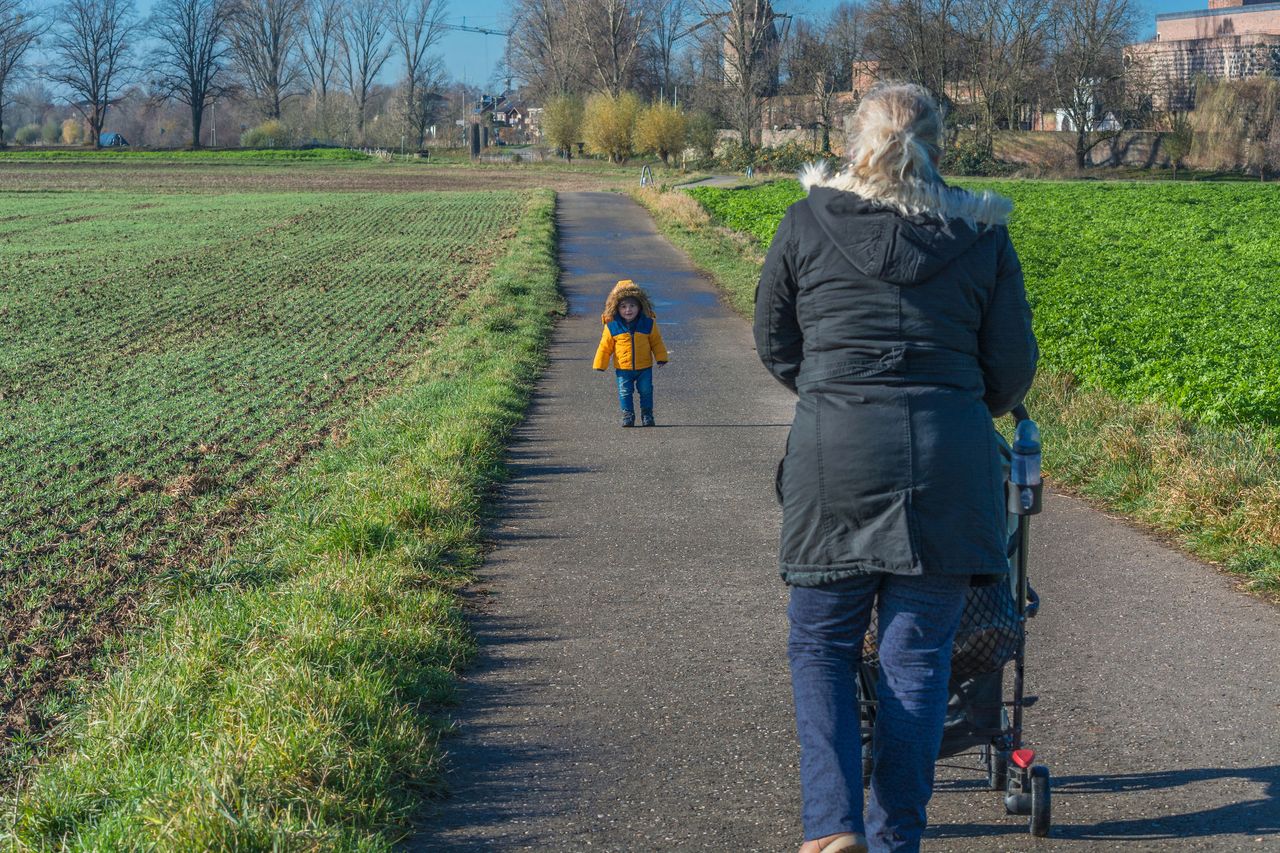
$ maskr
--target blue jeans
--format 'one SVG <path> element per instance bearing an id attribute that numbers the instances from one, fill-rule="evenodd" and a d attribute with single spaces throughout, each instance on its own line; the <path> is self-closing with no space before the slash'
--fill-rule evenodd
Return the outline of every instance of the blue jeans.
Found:
<path id="1" fill-rule="evenodd" d="M 800 745 L 804 838 L 811 839 L 844 832 L 866 832 L 872 853 L 917 851 L 926 822 L 926 806 L 931 796 L 947 703 L 952 648 L 969 584 L 968 576 L 903 576 L 872 572 L 818 587 L 792 587 L 788 614 L 790 620 L 789 655 Z M 880 671 L 874 741 L 874 765 L 864 825 L 860 726 L 856 674 L 874 600 L 878 599 Z"/>
<path id="2" fill-rule="evenodd" d="M 620 405 L 623 414 L 633 414 L 633 389 L 639 393 L 641 414 L 651 414 L 653 409 L 653 398 L 652 367 L 640 370 L 629 370 L 617 369 L 616 373 Z"/>

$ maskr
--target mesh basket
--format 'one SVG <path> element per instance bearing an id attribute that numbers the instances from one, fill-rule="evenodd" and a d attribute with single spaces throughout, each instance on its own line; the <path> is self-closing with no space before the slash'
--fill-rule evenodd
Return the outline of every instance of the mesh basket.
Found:
<path id="1" fill-rule="evenodd" d="M 1009 579 L 1001 579 L 996 582 L 969 588 L 960 624 L 953 647 L 951 679 L 953 683 L 997 671 L 1014 658 L 1022 638 L 1023 629 Z M 865 663 L 878 668 L 878 616 L 873 607 L 869 627 L 864 639 L 863 659 Z M 1009 545 L 1008 550 L 1011 572 L 1016 558 L 1016 536 L 1019 520 L 1015 514 L 1008 513 L 1005 519 Z M 1009 479 L 1012 451 L 1003 436 L 996 432 L 996 441 L 1001 454 L 1004 478 Z"/>
<path id="2" fill-rule="evenodd" d="M 960 624 L 953 647 L 951 680 L 963 680 L 978 675 L 997 671 L 1014 658 L 1022 635 L 1022 627 L 1009 583 L 1003 579 L 996 582 L 969 588 Z M 865 637 L 863 655 L 865 663 L 878 667 L 878 618 L 873 609 L 870 625 Z"/>

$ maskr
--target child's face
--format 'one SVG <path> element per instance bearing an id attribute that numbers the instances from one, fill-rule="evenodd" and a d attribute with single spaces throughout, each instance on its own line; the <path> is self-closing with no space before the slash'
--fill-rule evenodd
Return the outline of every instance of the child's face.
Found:
<path id="1" fill-rule="evenodd" d="M 620 316 L 627 322 L 633 321 L 638 315 L 640 311 L 640 306 L 637 300 L 630 298 L 625 298 L 620 301 L 618 309 Z"/>

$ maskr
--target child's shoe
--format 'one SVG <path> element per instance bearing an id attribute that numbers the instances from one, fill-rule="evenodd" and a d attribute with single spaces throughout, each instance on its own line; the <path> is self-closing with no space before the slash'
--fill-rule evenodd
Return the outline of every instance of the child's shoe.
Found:
<path id="1" fill-rule="evenodd" d="M 642 412 L 641 419 L 641 425 L 645 427 L 651 427 L 655 426 L 655 421 L 652 412 Z"/>
<path id="2" fill-rule="evenodd" d="M 629 412 L 622 415 L 621 426 L 625 428 L 634 426 L 635 422 L 635 415 Z"/>

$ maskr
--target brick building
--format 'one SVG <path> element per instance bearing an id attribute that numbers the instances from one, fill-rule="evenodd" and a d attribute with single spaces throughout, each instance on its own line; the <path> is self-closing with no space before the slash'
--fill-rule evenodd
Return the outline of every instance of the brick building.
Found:
<path id="1" fill-rule="evenodd" d="M 1194 80 L 1199 76 L 1215 79 L 1240 79 L 1267 74 L 1280 76 L 1280 2 L 1261 2 L 1257 0 L 1210 0 L 1207 9 L 1156 15 L 1157 34 L 1154 40 L 1128 46 L 1125 59 L 1136 84 L 1150 87 L 1154 108 L 1184 110 L 1194 107 Z"/>

